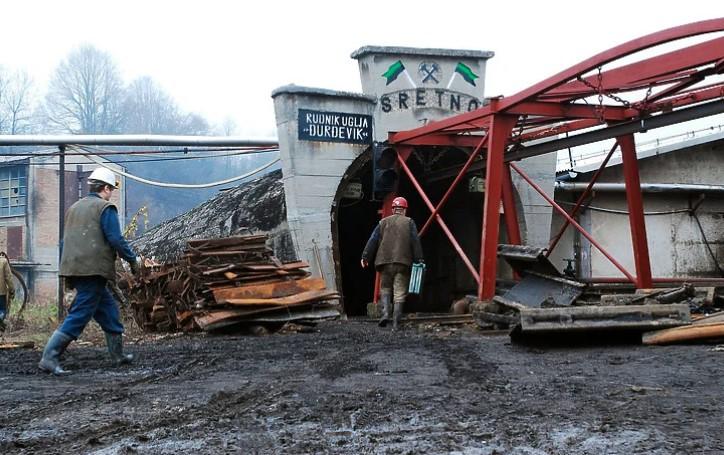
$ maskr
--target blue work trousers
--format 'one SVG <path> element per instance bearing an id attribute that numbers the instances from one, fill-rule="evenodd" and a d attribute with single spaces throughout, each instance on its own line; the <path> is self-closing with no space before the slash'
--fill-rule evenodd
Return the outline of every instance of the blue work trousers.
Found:
<path id="1" fill-rule="evenodd" d="M 104 332 L 115 334 L 121 334 L 124 330 L 120 317 L 120 311 L 114 298 L 106 287 L 107 280 L 99 275 L 89 277 L 72 277 L 72 286 L 76 289 L 77 294 L 68 314 L 59 330 L 74 339 L 78 338 L 89 321 L 93 318 L 100 325 Z"/>
<path id="2" fill-rule="evenodd" d="M 4 320 L 6 316 L 7 312 L 7 299 L 6 295 L 0 295 L 0 321 Z"/>

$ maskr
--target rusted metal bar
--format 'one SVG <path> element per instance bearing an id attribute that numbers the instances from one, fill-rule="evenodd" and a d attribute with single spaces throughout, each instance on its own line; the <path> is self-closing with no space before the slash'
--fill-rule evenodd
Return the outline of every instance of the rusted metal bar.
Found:
<path id="1" fill-rule="evenodd" d="M 443 197 L 433 211 L 420 231 L 420 236 L 424 235 L 427 230 L 438 213 L 447 201 L 463 177 L 483 146 L 487 141 L 488 136 L 484 136 L 480 141 L 470 155 L 467 161 L 450 186 Z"/>
<path id="2" fill-rule="evenodd" d="M 636 278 L 632 275 L 605 250 L 594 238 L 573 219 L 569 216 L 567 212 L 562 208 L 553 200 L 518 167 L 514 163 L 510 163 L 510 166 L 540 194 L 548 203 L 574 226 L 593 245 L 618 269 L 632 282 L 636 284 Z"/>
<path id="3" fill-rule="evenodd" d="M 595 183 L 600 175 L 603 171 L 619 144 L 617 141 L 611 149 L 597 170 L 593 175 L 587 187 L 578 199 L 576 204 L 570 214 L 572 218 L 576 216 L 580 208 L 590 193 Z M 546 256 L 549 256 L 570 224 L 566 218 L 566 220 L 556 236 L 550 243 Z"/>
<path id="4" fill-rule="evenodd" d="M 450 241 L 456 251 L 476 281 L 480 284 L 480 277 L 467 256 L 442 218 L 438 214 L 434 216 L 440 225 L 443 231 Z M 425 203 L 432 212 L 436 209 L 429 199 L 412 172 L 407 165 L 404 158 L 398 151 L 398 162 Z"/>
<path id="5" fill-rule="evenodd" d="M 626 192 L 633 249 L 633 254 L 636 270 L 636 285 L 641 288 L 649 288 L 652 284 L 652 276 L 649 255 L 641 189 L 635 146 L 633 134 L 618 137 L 617 141 L 621 145 L 623 166 L 626 188 Z"/>

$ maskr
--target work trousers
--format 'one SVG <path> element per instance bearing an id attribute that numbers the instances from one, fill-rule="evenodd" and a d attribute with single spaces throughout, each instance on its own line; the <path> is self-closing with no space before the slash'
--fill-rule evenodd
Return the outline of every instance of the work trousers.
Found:
<path id="1" fill-rule="evenodd" d="M 407 265 L 396 263 L 382 265 L 379 270 L 381 275 L 381 279 L 380 294 L 384 296 L 387 295 L 392 295 L 394 303 L 404 303 L 408 292 L 410 276 L 410 267 Z"/>
<path id="2" fill-rule="evenodd" d="M 4 320 L 7 314 L 8 310 L 7 296 L 5 295 L 0 295 L 0 321 Z"/>
<path id="3" fill-rule="evenodd" d="M 75 299 L 71 306 L 68 314 L 59 330 L 74 339 L 78 338 L 89 321 L 93 319 L 100 325 L 104 332 L 115 334 L 121 334 L 124 330 L 120 317 L 120 313 L 117 303 L 106 286 L 107 280 L 99 275 L 89 277 L 70 277 L 71 284 L 77 291 Z"/>

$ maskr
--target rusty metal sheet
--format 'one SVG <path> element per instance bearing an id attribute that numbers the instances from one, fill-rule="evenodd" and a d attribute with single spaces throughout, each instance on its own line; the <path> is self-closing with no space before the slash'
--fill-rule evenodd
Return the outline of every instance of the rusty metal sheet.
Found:
<path id="1" fill-rule="evenodd" d="M 284 297 L 306 291 L 317 290 L 323 290 L 326 286 L 324 279 L 316 277 L 310 277 L 299 280 L 290 280 L 263 284 L 247 285 L 234 287 L 220 288 L 214 288 L 213 293 L 215 300 L 219 303 L 225 303 L 227 299 L 264 299 Z"/>
<path id="2" fill-rule="evenodd" d="M 284 297 L 274 298 L 229 298 L 224 300 L 224 303 L 237 306 L 254 305 L 278 305 L 285 306 L 298 304 L 308 302 L 319 301 L 324 300 L 339 299 L 339 294 L 332 290 L 324 289 L 322 290 L 314 290 L 306 291 Z"/>

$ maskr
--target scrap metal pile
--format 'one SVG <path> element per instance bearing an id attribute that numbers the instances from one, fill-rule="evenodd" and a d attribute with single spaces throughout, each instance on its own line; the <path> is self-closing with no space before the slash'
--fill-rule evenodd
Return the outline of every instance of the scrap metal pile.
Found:
<path id="1" fill-rule="evenodd" d="M 598 331 L 625 331 L 641 333 L 645 344 L 662 344 L 684 340 L 724 338 L 724 311 L 720 311 L 724 296 L 718 287 L 696 287 L 686 283 L 675 289 L 637 289 L 617 284 L 585 284 L 561 275 L 547 258 L 545 249 L 516 245 L 499 245 L 498 256 L 506 261 L 521 279 L 511 288 L 499 293 L 490 302 L 474 305 L 473 316 L 480 327 L 506 327 L 511 329 L 511 337 L 519 337 L 558 333 L 590 333 Z"/>
<path id="2" fill-rule="evenodd" d="M 223 238 L 190 240 L 183 256 L 176 262 L 164 264 L 146 263 L 138 277 L 126 276 L 121 280 L 121 286 L 128 297 L 137 323 L 143 329 L 149 331 L 189 331 L 198 330 L 211 331 L 233 326 L 256 325 L 280 325 L 287 321 L 304 322 L 339 317 L 339 309 L 334 301 L 340 298 L 335 291 L 327 289 L 323 279 L 310 276 L 305 262 L 281 263 L 266 245 L 267 235 L 249 235 Z"/>

